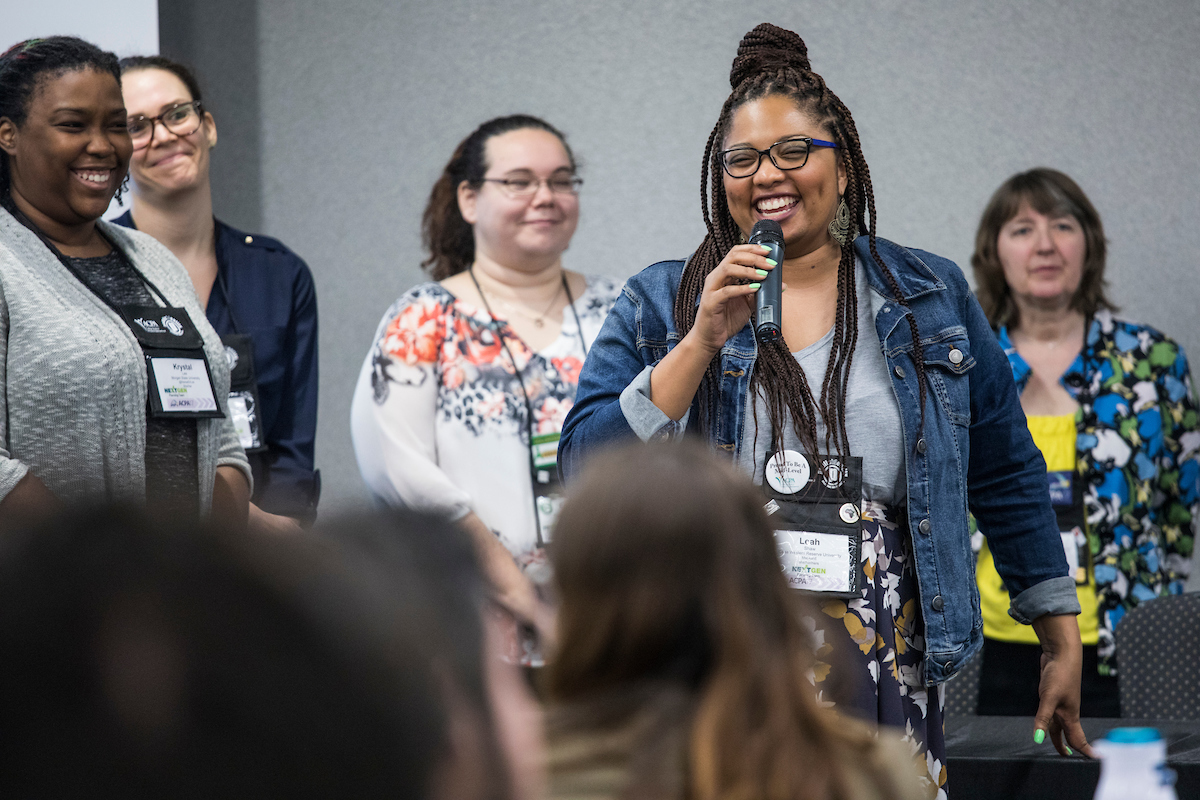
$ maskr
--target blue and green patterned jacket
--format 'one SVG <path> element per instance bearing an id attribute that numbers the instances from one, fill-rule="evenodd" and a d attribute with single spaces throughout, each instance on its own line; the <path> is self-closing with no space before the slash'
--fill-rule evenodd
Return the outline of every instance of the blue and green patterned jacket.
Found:
<path id="1" fill-rule="evenodd" d="M 1200 420 L 1185 353 L 1179 345 L 1153 328 L 1114 318 L 1103 310 L 1089 324 L 1084 349 L 1062 376 L 1060 383 L 1081 405 L 1077 417 L 1077 470 L 1081 478 L 1098 596 L 1100 674 L 1117 674 L 1113 631 L 1126 612 L 1143 600 L 1182 592 L 1189 572 L 1194 543 L 1194 523 L 1200 510 Z M 1025 389 L 1031 370 L 1012 344 L 1005 327 L 997 335 L 1007 355 L 1019 390 Z"/>

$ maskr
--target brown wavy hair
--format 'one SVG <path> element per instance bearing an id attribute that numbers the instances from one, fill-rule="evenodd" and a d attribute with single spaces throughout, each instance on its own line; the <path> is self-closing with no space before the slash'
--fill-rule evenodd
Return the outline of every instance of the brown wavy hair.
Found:
<path id="1" fill-rule="evenodd" d="M 818 707 L 809 674 L 814 661 L 812 641 L 800 623 L 799 597 L 785 583 L 760 492 L 697 440 L 628 446 L 594 456 L 560 513 L 550 553 L 559 595 L 558 641 L 545 678 L 547 695 L 555 708 L 576 707 L 614 692 L 632 694 L 663 681 L 692 697 L 685 778 L 694 799 L 824 800 L 846 796 L 846 777 L 837 754 L 874 747 L 865 728 L 840 725 L 832 712 Z M 879 787 L 891 786 L 890 777 L 872 775 Z"/>
<path id="2" fill-rule="evenodd" d="M 977 297 L 991 325 L 995 328 L 1006 326 L 1016 327 L 1019 323 L 1019 313 L 1005 278 L 997 247 L 1000 231 L 1018 212 L 1025 201 L 1039 213 L 1054 218 L 1069 215 L 1078 221 L 1085 235 L 1086 249 L 1080 286 L 1072 300 L 1071 308 L 1090 318 L 1101 309 L 1118 310 L 1106 295 L 1107 282 L 1104 276 L 1107 246 L 1101 220 L 1094 206 L 1078 184 L 1065 174 L 1050 168 L 1040 167 L 1011 176 L 994 193 L 983 212 L 975 238 L 975 248 L 971 261 L 977 286 Z"/>
<path id="3" fill-rule="evenodd" d="M 847 174 L 845 197 L 855 229 L 867 232 L 869 251 L 887 280 L 897 303 L 907 306 L 898 284 L 876 250 L 876 213 L 869 170 L 851 112 L 812 69 L 803 40 L 795 33 L 764 22 L 743 36 L 730 72 L 731 92 L 708 139 L 701 168 L 701 205 L 708 233 L 685 268 L 675 300 L 674 314 L 677 330 L 684 336 L 693 326 L 704 281 L 743 236 L 728 209 L 720 153 L 735 111 L 746 103 L 772 95 L 785 96 L 830 131 Z M 804 373 L 782 338 L 766 345 L 760 344 L 751 383 L 752 395 L 760 394 L 766 398 L 775 446 L 781 446 L 786 411 L 802 444 L 810 453 L 831 452 L 831 443 L 838 454 L 849 455 L 849 444 L 845 426 L 845 393 L 858 334 L 854 247 L 841 247 L 833 340 L 820 397 L 815 398 Z M 720 376 L 720 354 L 710 364 L 698 391 L 701 428 L 708 429 Z M 922 421 L 927 393 L 923 352 L 914 315 L 906 314 L 913 344 L 912 360 L 918 378 Z M 827 431 L 823 449 L 817 446 L 816 420 L 819 413 Z"/>
<path id="4" fill-rule="evenodd" d="M 540 118 L 529 115 L 519 114 L 492 119 L 482 124 L 459 144 L 431 191 L 422 219 L 422 245 L 430 255 L 420 264 L 433 280 L 439 281 L 470 268 L 475 258 L 473 230 L 460 213 L 457 196 L 458 188 L 464 181 L 472 188 L 479 189 L 489 166 L 486 159 L 486 144 L 493 137 L 516 130 L 537 129 L 551 133 L 561 141 L 570 161 L 572 173 L 578 168 L 575 157 L 562 132 Z"/>

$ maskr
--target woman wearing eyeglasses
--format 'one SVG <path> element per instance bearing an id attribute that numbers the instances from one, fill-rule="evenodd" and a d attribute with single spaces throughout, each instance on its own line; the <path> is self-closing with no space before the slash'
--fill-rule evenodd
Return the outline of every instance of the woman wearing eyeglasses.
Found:
<path id="1" fill-rule="evenodd" d="M 575 406 L 564 427 L 562 461 L 569 476 L 592 450 L 625 438 L 672 438 L 691 430 L 725 453 L 761 488 L 790 585 L 817 595 L 821 611 L 812 622 L 826 658 L 814 677 L 820 695 L 846 711 L 904 729 L 935 788 L 946 782 L 941 687 L 981 645 L 979 607 L 972 572 L 967 506 L 987 522 L 997 563 L 1012 591 L 1011 609 L 1017 620 L 1034 627 L 1043 646 L 1042 696 L 1032 735 L 1040 744 L 1048 731 L 1061 752 L 1088 747 L 1078 722 L 1080 654 L 1076 599 L 1045 488 L 1045 470 L 1029 436 L 1006 361 L 960 270 L 950 261 L 878 238 L 870 173 L 850 111 L 812 69 L 799 36 L 764 23 L 744 36 L 729 75 L 732 89 L 711 135 L 701 164 L 702 208 L 709 233 L 689 259 L 655 264 L 630 280 L 585 365 Z M 781 337 L 756 340 L 754 297 L 771 270 L 782 270 Z M 784 251 L 774 260 L 747 237 L 768 220 L 781 228 Z"/>
<path id="2" fill-rule="evenodd" d="M 546 614 L 533 585 L 548 580 L 544 547 L 560 501 L 555 460 L 561 424 L 574 401 L 580 367 L 620 289 L 610 280 L 565 270 L 562 258 L 578 223 L 580 184 L 573 155 L 561 132 L 536 117 L 517 115 L 487 121 L 460 143 L 431 193 L 423 218 L 423 242 L 430 255 L 422 264 L 433 280 L 410 289 L 386 312 L 361 372 L 352 407 L 352 436 L 361 473 L 372 493 L 382 502 L 440 512 L 458 520 L 472 534 L 498 599 L 523 620 L 546 631 Z"/>
<path id="3" fill-rule="evenodd" d="M 128 133 L 116 57 L 72 36 L 19 42 L 0 57 L 0 524 L 36 516 L 60 505 L 112 501 L 144 503 L 173 515 L 211 513 L 244 525 L 250 491 L 250 470 L 228 413 L 229 371 L 219 338 L 205 319 L 183 266 L 168 250 L 152 238 L 99 220 L 124 181 L 133 147 Z"/>
<path id="4" fill-rule="evenodd" d="M 321 484 L 313 463 L 318 393 L 317 305 L 312 276 L 305 262 L 276 239 L 242 232 L 214 218 L 209 170 L 210 153 L 218 141 L 214 116 L 204 109 L 197 80 L 186 67 L 161 56 L 122 58 L 122 87 L 133 151 L 130 169 L 134 184 L 132 209 L 114 221 L 149 234 L 167 246 L 186 267 L 206 316 L 224 342 L 232 373 L 229 407 L 254 472 L 255 486 L 250 513 L 253 527 L 286 532 L 314 519 Z"/>

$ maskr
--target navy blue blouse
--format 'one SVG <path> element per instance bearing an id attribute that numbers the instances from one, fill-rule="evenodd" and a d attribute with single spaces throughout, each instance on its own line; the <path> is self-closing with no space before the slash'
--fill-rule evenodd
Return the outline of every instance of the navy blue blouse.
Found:
<path id="1" fill-rule="evenodd" d="M 262 424 L 268 451 L 249 454 L 255 485 L 252 501 L 265 511 L 312 520 L 320 493 L 319 471 L 314 470 L 314 445 L 318 399 L 317 300 L 311 272 L 303 260 L 275 238 L 245 233 L 216 220 L 216 255 L 219 271 L 206 307 L 207 318 L 219 335 L 244 334 L 252 338 Z M 135 229 L 130 211 L 112 222 Z"/>

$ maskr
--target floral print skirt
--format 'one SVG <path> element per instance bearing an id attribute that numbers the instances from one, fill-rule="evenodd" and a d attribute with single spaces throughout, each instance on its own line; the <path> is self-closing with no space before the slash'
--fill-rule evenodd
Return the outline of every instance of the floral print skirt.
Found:
<path id="1" fill-rule="evenodd" d="M 944 686 L 927 689 L 924 685 L 924 626 L 906 516 L 900 509 L 864 500 L 861 557 L 864 578 L 861 598 L 820 600 L 819 610 L 810 620 L 818 649 L 814 678 L 821 703 L 834 706 L 845 713 L 901 730 L 933 798 L 947 798 L 943 715 Z"/>

